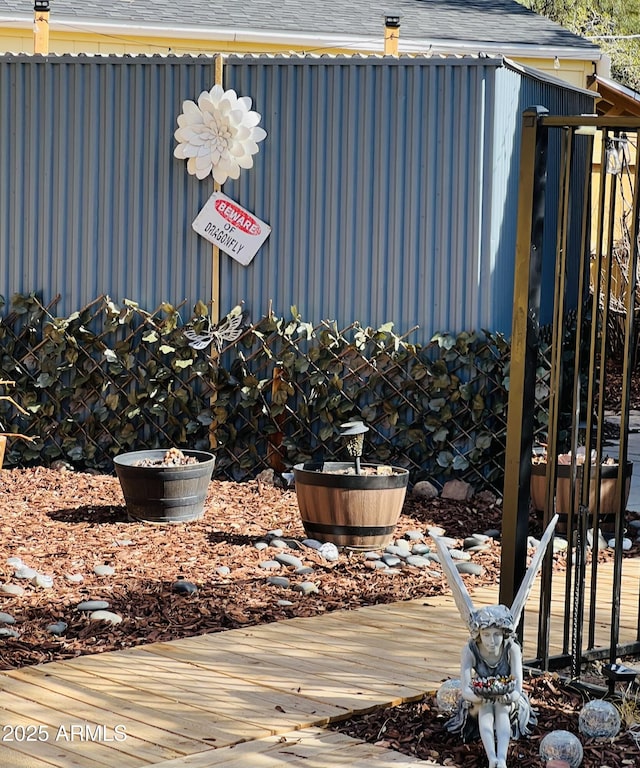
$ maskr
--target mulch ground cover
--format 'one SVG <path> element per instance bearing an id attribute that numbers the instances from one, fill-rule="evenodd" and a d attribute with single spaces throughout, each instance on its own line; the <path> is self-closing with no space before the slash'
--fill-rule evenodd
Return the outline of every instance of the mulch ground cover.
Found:
<path id="1" fill-rule="evenodd" d="M 626 768 L 640 766 L 640 730 L 622 729 L 614 739 L 600 739 L 588 738 L 579 732 L 578 722 L 579 712 L 589 698 L 584 691 L 563 681 L 556 675 L 550 673 L 525 680 L 525 689 L 538 715 L 538 722 L 530 736 L 510 743 L 507 765 L 522 768 L 542 768 L 543 763 L 540 757 L 540 743 L 544 736 L 554 730 L 566 730 L 578 736 L 583 750 L 582 768 Z M 458 736 L 448 733 L 444 725 L 448 717 L 439 712 L 434 696 L 429 695 L 419 701 L 377 711 L 333 726 L 341 732 L 421 759 L 434 761 L 440 765 L 470 768 L 487 768 L 487 759 L 480 741 L 463 744 Z M 626 706 L 636 706 L 635 715 L 640 717 L 634 691 Z"/>
<path id="2" fill-rule="evenodd" d="M 0 610 L 14 616 L 19 637 L 0 640 L 0 670 L 38 663 L 290 618 L 439 594 L 448 589 L 443 578 L 431 569 L 408 568 L 393 577 L 373 570 L 362 553 L 343 550 L 338 560 L 331 563 L 309 548 L 294 552 L 314 569 L 312 576 L 287 573 L 292 585 L 311 579 L 319 590 L 310 596 L 270 585 L 260 563 L 269 558 L 254 545 L 271 531 L 281 531 L 283 539 L 305 539 L 294 491 L 259 482 L 211 481 L 203 517 L 197 521 L 177 524 L 153 524 L 129 520 L 117 477 L 34 468 L 0 471 L 0 581 L 24 585 L 25 595 L 15 597 L 0 593 Z M 396 533 L 439 525 L 451 536 L 462 536 L 480 529 L 499 528 L 502 509 L 490 495 L 465 504 L 437 499 L 428 503 L 408 496 Z M 75 609 L 79 602 L 91 599 L 108 601 L 110 610 L 124 618 L 120 625 L 93 621 Z M 53 577 L 53 587 L 46 590 L 13 578 L 14 568 L 5 561 L 10 557 L 20 558 L 27 566 Z M 493 583 L 498 578 L 500 549 L 497 543 L 492 550 L 475 558 L 486 568 L 483 577 L 470 577 L 470 584 Z M 196 595 L 177 594 L 172 587 L 180 577 L 193 583 L 199 588 Z M 53 637 L 46 628 L 59 620 L 69 624 L 63 637 Z M 112 566 L 114 574 L 100 577 L 93 572 L 96 565 Z M 84 578 L 80 584 L 68 581 L 67 576 L 77 574 Z M 285 597 L 290 606 L 278 604 Z"/>

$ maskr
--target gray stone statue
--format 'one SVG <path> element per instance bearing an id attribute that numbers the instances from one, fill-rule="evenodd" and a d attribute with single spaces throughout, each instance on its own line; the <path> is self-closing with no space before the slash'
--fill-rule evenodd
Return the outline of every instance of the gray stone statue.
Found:
<path id="1" fill-rule="evenodd" d="M 442 567 L 451 588 L 457 607 L 470 632 L 470 638 L 461 653 L 461 696 L 456 710 L 445 726 L 452 732 L 459 733 L 465 742 L 480 737 L 489 762 L 489 768 L 507 768 L 507 753 L 510 740 L 530 733 L 530 728 L 538 721 L 523 687 L 523 674 L 521 650 L 515 632 L 522 616 L 522 612 L 547 548 L 552 539 L 558 516 L 556 515 L 549 524 L 533 558 L 511 607 L 496 605 L 475 609 L 465 585 L 444 542 L 438 537 L 434 537 Z"/>

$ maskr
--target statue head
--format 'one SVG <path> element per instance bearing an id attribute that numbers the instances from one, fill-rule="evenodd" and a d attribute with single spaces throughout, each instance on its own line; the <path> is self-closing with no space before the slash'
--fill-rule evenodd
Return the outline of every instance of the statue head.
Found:
<path id="1" fill-rule="evenodd" d="M 481 630 L 491 627 L 496 627 L 503 630 L 505 638 L 513 636 L 515 632 L 515 623 L 514 618 L 510 610 L 505 605 L 488 606 L 472 611 L 468 624 L 470 633 L 474 640 L 478 639 Z"/>

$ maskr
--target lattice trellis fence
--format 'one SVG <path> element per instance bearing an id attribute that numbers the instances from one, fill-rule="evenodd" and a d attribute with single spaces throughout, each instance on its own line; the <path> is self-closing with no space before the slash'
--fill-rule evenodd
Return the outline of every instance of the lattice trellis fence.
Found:
<path id="1" fill-rule="evenodd" d="M 247 480 L 269 466 L 280 472 L 303 460 L 343 458 L 338 425 L 359 417 L 369 425 L 364 461 L 390 463 L 410 468 L 412 483 L 426 478 L 440 485 L 453 476 L 468 480 L 477 488 L 502 489 L 509 357 L 509 347 L 503 336 L 487 333 L 437 334 L 428 346 L 411 345 L 410 332 L 400 337 L 389 324 L 374 330 L 355 323 L 343 330 L 326 321 L 314 328 L 294 314 L 289 320 L 271 314 L 249 325 L 233 345 L 194 350 L 183 333 L 185 326 L 199 328 L 208 321 L 201 314 L 183 318 L 184 308 L 165 305 L 150 313 L 130 301 L 118 306 L 103 296 L 67 318 L 55 318 L 55 302 L 46 307 L 36 296 L 17 296 L 0 322 L 0 379 L 14 379 L 20 402 L 30 414 L 25 417 L 0 400 L 0 422 L 6 430 L 38 436 L 34 443 L 11 439 L 5 465 L 45 464 L 64 459 L 79 468 L 112 472 L 112 457 L 127 450 L 170 446 L 213 449 L 217 457 L 216 476 Z"/>

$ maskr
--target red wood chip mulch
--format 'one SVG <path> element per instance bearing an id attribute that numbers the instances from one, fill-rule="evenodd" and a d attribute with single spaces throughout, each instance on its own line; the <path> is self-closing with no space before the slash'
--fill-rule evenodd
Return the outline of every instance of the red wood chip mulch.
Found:
<path id="1" fill-rule="evenodd" d="M 268 574 L 258 563 L 273 557 L 257 550 L 254 543 L 270 531 L 280 529 L 284 538 L 305 539 L 294 492 L 264 483 L 211 481 L 204 516 L 197 521 L 177 524 L 155 524 L 129 520 L 117 477 L 40 468 L 0 471 L 0 581 L 23 585 L 26 594 L 18 597 L 0 593 L 0 610 L 15 616 L 19 639 L 0 639 L 0 670 L 132 646 L 329 611 L 440 594 L 447 586 L 441 577 L 416 569 L 407 569 L 392 578 L 369 569 L 362 553 L 342 551 L 337 562 L 329 562 L 309 548 L 294 552 L 315 569 L 310 576 L 287 574 L 292 583 L 313 579 L 320 591 L 308 596 L 266 584 Z M 440 524 L 452 537 L 499 526 L 501 511 L 494 498 L 465 504 L 443 501 L 423 502 L 408 497 L 396 534 Z M 87 599 L 105 600 L 124 620 L 119 624 L 91 621 L 74 607 Z M 14 556 L 39 572 L 53 576 L 54 586 L 46 590 L 13 577 L 14 569 L 5 560 Z M 494 582 L 499 572 L 499 544 L 494 550 L 477 558 L 487 569 L 483 578 L 473 577 L 471 583 Z M 180 576 L 198 585 L 196 595 L 177 595 L 171 587 Z M 47 626 L 59 620 L 69 625 L 61 639 L 48 633 Z M 104 563 L 116 569 L 112 576 L 95 576 L 93 568 Z M 66 574 L 80 574 L 85 578 L 79 585 L 67 581 Z M 291 600 L 292 606 L 278 606 L 281 599 Z M 228 575 L 217 570 L 225 566 L 231 570 Z"/>

